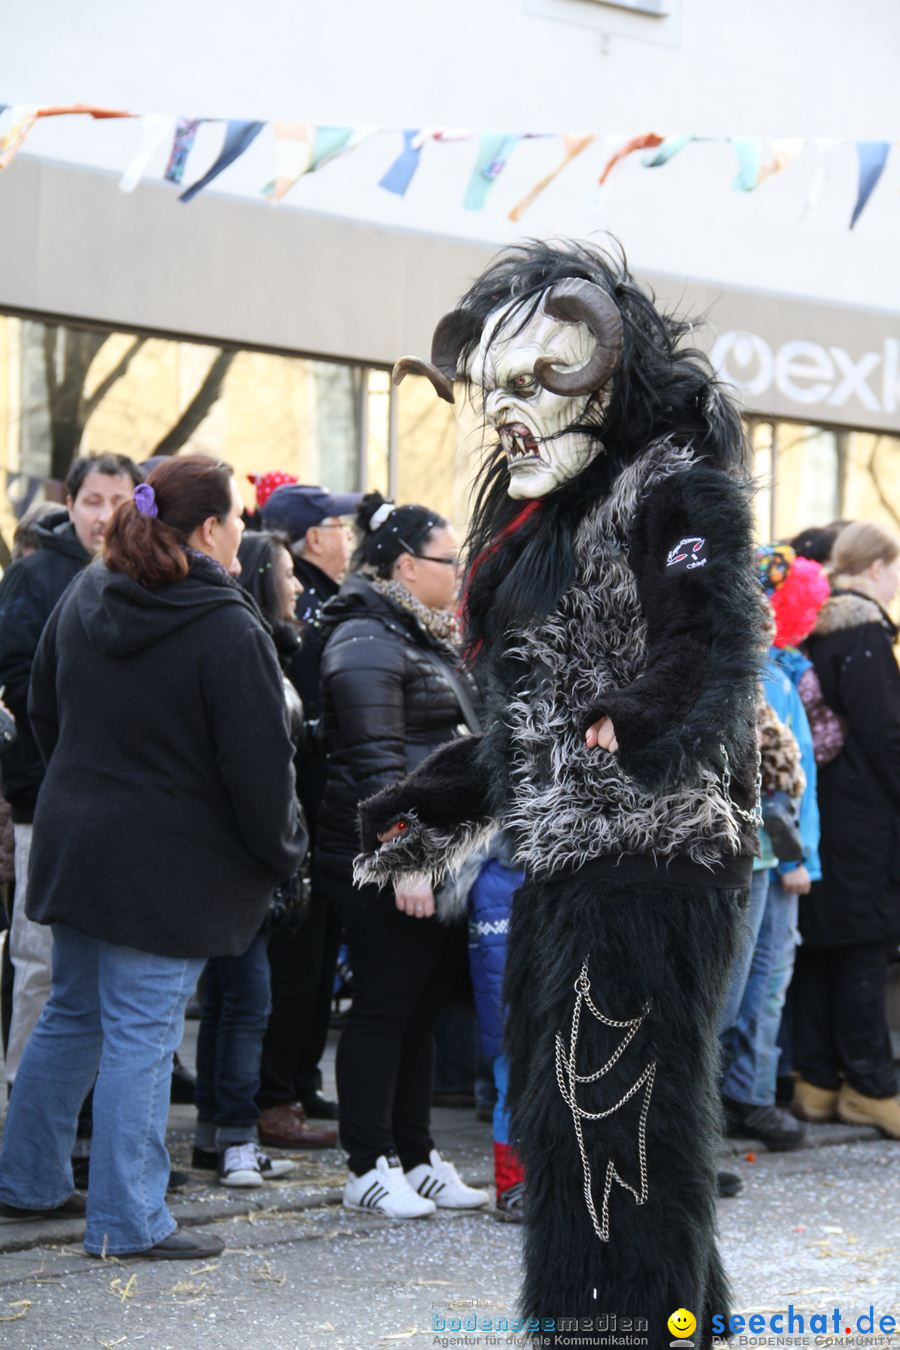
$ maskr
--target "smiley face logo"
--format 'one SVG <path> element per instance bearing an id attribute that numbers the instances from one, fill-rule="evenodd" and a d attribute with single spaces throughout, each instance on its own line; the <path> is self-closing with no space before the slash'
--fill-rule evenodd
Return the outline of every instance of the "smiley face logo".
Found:
<path id="1" fill-rule="evenodd" d="M 679 1308 L 669 1317 L 667 1325 L 672 1334 L 679 1339 L 690 1337 L 696 1328 L 697 1324 L 696 1319 L 692 1313 L 685 1308 Z"/>

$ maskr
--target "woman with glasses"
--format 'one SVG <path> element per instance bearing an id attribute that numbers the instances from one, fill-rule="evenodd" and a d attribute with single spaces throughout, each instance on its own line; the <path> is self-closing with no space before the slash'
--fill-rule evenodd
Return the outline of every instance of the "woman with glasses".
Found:
<path id="1" fill-rule="evenodd" d="M 357 811 L 360 800 L 403 777 L 437 747 L 472 728 L 474 689 L 459 667 L 455 619 L 458 543 L 453 527 L 437 513 L 419 505 L 396 506 L 375 493 L 364 498 L 356 517 L 362 539 L 351 563 L 354 570 L 322 614 L 328 636 L 322 663 L 322 716 L 328 756 L 328 779 L 320 813 L 315 866 L 317 883 L 332 896 L 347 935 L 353 977 L 354 1001 L 338 1048 L 337 1069 L 341 1145 L 347 1151 L 350 1174 L 342 1199 L 346 1208 L 376 1211 L 394 1218 L 424 1217 L 439 1208 L 474 1209 L 489 1202 L 486 1192 L 468 1187 L 435 1148 L 430 1132 L 435 1020 L 466 952 L 464 925 L 438 922 L 431 887 L 406 885 L 395 894 L 369 886 L 354 890 L 351 867 L 358 848 Z"/>

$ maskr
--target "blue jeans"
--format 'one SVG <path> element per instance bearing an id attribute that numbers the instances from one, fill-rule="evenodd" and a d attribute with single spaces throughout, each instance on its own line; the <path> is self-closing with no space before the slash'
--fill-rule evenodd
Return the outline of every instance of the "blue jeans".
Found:
<path id="1" fill-rule="evenodd" d="M 258 935 L 243 955 L 212 958 L 206 965 L 203 983 L 203 1002 L 198 1036 L 196 1065 L 197 1073 L 195 1100 L 199 1112 L 194 1142 L 201 1148 L 223 1150 L 232 1144 L 256 1141 L 259 1111 L 255 1099 L 259 1089 L 262 1049 L 271 1003 L 267 938 Z"/>
<path id="2" fill-rule="evenodd" d="M 786 994 L 793 973 L 797 936 L 798 896 L 784 891 L 774 871 L 769 874 L 770 880 L 761 923 L 745 990 L 734 1026 L 724 1035 L 725 1071 L 721 1089 L 724 1096 L 747 1105 L 772 1105 L 775 1101 L 779 1055 L 778 1036 Z"/>
<path id="3" fill-rule="evenodd" d="M 185 1006 L 202 969 L 202 960 L 164 957 L 108 943 L 59 924 L 53 926 L 53 979 L 51 995 L 26 1045 L 11 1098 L 0 1156 L 0 1201 L 23 1208 L 54 1208 L 73 1192 L 71 1157 L 79 1110 L 94 1081 L 91 1167 L 84 1246 L 89 1253 L 123 1254 L 148 1249 L 169 1235 L 177 1226 L 164 1203 L 170 1165 L 165 1143 L 173 1054 L 182 1037 Z"/>
<path id="4" fill-rule="evenodd" d="M 719 1031 L 723 1044 L 737 1021 L 748 979 L 766 904 L 770 874 L 770 869 L 753 870 L 747 909 L 743 917 L 741 927 L 741 945 L 736 959 L 719 1025 Z"/>

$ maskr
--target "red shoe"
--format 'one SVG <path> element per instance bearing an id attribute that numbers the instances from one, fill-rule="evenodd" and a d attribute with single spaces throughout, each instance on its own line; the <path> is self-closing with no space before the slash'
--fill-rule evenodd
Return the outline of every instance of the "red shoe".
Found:
<path id="1" fill-rule="evenodd" d="M 258 1122 L 259 1139 L 262 1144 L 272 1147 L 291 1149 L 314 1149 L 337 1147 L 337 1131 L 331 1128 L 309 1125 L 302 1107 L 296 1104 L 283 1104 L 265 1109 L 260 1115 Z"/>

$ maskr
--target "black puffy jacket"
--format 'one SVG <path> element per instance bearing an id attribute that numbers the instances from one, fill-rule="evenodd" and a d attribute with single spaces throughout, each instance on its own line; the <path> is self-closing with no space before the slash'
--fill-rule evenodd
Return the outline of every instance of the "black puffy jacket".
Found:
<path id="1" fill-rule="evenodd" d="M 352 574 L 322 612 L 322 623 L 328 633 L 321 666 L 322 722 L 328 761 L 327 783 L 318 818 L 316 867 L 349 880 L 353 858 L 359 851 L 357 812 L 359 803 L 380 789 L 403 778 L 435 748 L 458 736 L 464 719 L 452 686 L 434 666 L 432 652 L 447 666 L 447 650 L 427 635 L 412 615 L 383 596 L 362 576 Z"/>

